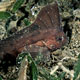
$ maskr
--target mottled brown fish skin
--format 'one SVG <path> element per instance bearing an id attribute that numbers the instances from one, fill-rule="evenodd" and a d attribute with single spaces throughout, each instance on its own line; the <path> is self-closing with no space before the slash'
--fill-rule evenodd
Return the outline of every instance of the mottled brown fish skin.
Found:
<path id="1" fill-rule="evenodd" d="M 24 48 L 27 44 L 27 46 L 30 45 L 34 45 L 42 47 L 46 46 L 48 49 L 53 51 L 64 46 L 67 41 L 67 38 L 62 29 L 60 25 L 60 23 L 59 12 L 57 3 L 55 3 L 51 5 L 48 5 L 42 9 L 38 15 L 37 19 L 35 20 L 33 24 L 32 24 L 28 27 L 16 33 L 10 37 L 6 39 L 0 41 L 0 58 L 3 59 L 6 54 L 9 54 L 15 56 L 15 57 L 24 50 Z"/>

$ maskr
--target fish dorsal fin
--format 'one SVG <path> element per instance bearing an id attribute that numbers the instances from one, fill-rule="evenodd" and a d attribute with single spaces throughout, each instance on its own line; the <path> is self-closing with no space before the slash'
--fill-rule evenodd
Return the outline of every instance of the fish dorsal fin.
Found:
<path id="1" fill-rule="evenodd" d="M 33 23 L 28 27 L 22 30 L 20 33 L 20 34 L 24 33 L 23 34 L 26 32 L 27 33 L 31 33 L 41 31 L 41 32 L 45 30 L 48 31 L 48 29 L 58 29 L 59 31 L 60 25 L 60 19 L 59 14 L 58 5 L 56 1 L 54 4 L 46 5 L 48 6 L 43 7 L 37 16 L 36 20 L 33 22 L 35 23 Z"/>
<path id="2" fill-rule="evenodd" d="M 41 29 L 55 28 L 60 27 L 60 19 L 59 14 L 58 5 L 55 1 L 55 3 L 51 5 L 47 5 L 46 7 L 42 8 L 35 21 L 34 24 L 38 25 Z"/>

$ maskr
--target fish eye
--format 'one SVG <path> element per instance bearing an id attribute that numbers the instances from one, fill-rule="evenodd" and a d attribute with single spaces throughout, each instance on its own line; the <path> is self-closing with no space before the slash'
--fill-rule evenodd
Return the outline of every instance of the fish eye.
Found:
<path id="1" fill-rule="evenodd" d="M 57 39 L 56 40 L 60 42 L 64 40 L 64 37 L 63 36 L 59 36 L 55 38 Z"/>

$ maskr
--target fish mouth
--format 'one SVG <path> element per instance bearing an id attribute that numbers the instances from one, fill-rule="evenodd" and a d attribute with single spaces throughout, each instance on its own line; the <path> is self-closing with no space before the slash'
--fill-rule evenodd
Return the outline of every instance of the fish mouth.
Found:
<path id="1" fill-rule="evenodd" d="M 52 51 L 56 51 L 56 50 L 61 48 L 65 46 L 69 43 L 67 36 L 65 36 L 65 38 L 61 44 L 60 42 L 55 44 L 56 45 L 51 45 L 48 47 L 47 47 L 49 51 L 54 52 Z"/>

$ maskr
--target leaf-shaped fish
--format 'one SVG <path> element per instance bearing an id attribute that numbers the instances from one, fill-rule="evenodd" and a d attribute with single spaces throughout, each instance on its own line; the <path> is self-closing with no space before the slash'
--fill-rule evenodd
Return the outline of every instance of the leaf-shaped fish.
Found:
<path id="1" fill-rule="evenodd" d="M 29 27 L 25 28 L 22 30 L 16 33 L 10 37 L 6 39 L 0 41 L 0 58 L 2 58 L 5 56 L 3 55 L 10 54 L 16 56 L 23 50 L 25 49 L 23 48 L 27 45 L 28 46 L 33 45 L 42 47 L 46 46 L 48 49 L 52 50 L 52 51 L 62 47 L 67 41 L 67 38 L 62 29 L 60 23 L 60 17 L 57 3 L 55 3 L 51 5 L 48 5 L 41 10 L 36 19 Z"/>

